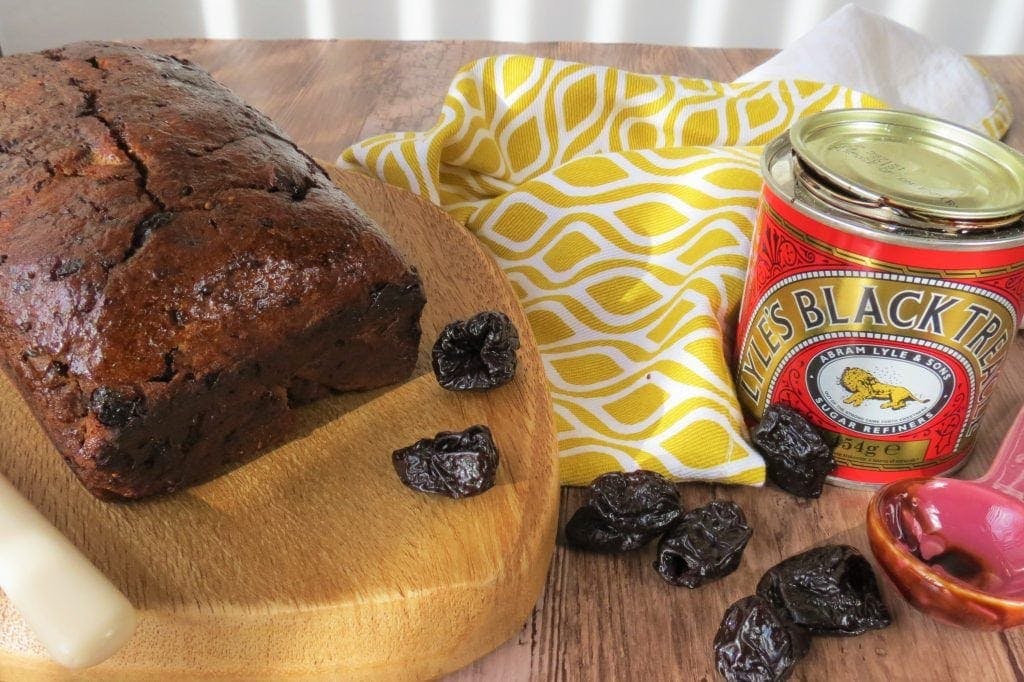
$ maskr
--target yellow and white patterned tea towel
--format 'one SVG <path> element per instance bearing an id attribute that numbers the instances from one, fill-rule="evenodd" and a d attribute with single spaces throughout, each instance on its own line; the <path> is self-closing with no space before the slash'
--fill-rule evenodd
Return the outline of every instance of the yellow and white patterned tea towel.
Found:
<path id="1" fill-rule="evenodd" d="M 351 146 L 338 159 L 342 166 L 363 171 L 430 199 L 472 230 L 507 273 L 522 302 L 538 340 L 550 382 L 560 443 L 562 483 L 586 484 L 598 474 L 613 470 L 652 469 L 677 480 L 701 479 L 757 485 L 764 480 L 763 462 L 748 444 L 729 369 L 731 331 L 744 280 L 752 221 L 759 195 L 758 148 L 788 128 L 796 118 L 822 109 L 884 106 L 881 101 L 840 86 L 788 80 L 733 84 L 669 76 L 635 74 L 609 68 L 523 56 L 499 56 L 472 62 L 455 75 L 436 125 L 426 132 L 384 134 Z"/>

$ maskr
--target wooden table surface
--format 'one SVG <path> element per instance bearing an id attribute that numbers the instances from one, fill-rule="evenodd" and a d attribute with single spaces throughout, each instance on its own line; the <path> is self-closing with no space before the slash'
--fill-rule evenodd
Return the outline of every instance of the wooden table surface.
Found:
<path id="1" fill-rule="evenodd" d="M 653 548 L 617 557 L 585 555 L 557 548 L 544 594 L 519 635 L 494 653 L 453 676 L 459 680 L 593 679 L 666 680 L 715 679 L 709 648 L 723 610 L 730 602 L 751 592 L 761 572 L 782 558 L 825 542 L 851 543 L 868 552 L 863 519 L 868 493 L 829 487 L 818 501 L 797 500 L 772 488 L 757 489 L 693 484 L 680 487 L 685 506 L 694 507 L 713 498 L 733 499 L 744 508 L 756 530 L 739 572 L 696 591 L 667 586 L 652 570 Z M 376 133 L 424 129 L 433 123 L 451 77 L 462 63 L 494 53 L 516 52 L 609 65 L 636 71 L 731 80 L 765 59 L 771 51 L 566 43 L 518 44 L 475 42 L 294 41 L 281 42 L 177 40 L 149 42 L 150 47 L 192 59 L 276 121 L 296 142 L 317 157 L 333 160 L 346 145 Z M 799 680 L 1024 680 L 1024 632 L 976 633 L 940 625 L 910 609 L 887 583 L 882 585 L 897 621 L 891 628 L 856 638 L 819 638 L 793 678 Z M 1024 341 L 1018 336 L 979 436 L 977 455 L 962 474 L 970 478 L 983 472 L 1024 396 Z M 1024 55 L 978 59 L 1007 91 L 1016 110 L 1024 117 Z M 581 502 L 581 491 L 563 488 L 560 525 Z M 1024 150 L 1023 122 L 1008 135 L 1008 143 Z"/>

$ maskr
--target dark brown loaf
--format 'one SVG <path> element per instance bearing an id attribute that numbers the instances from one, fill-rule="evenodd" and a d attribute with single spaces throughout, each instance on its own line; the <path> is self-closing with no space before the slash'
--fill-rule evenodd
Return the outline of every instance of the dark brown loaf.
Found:
<path id="1" fill-rule="evenodd" d="M 89 490 L 99 495 L 134 498 L 172 490 L 215 475 L 225 462 L 250 455 L 288 435 L 292 405 L 321 397 L 328 391 L 368 389 L 404 379 L 415 365 L 423 300 L 418 278 L 376 228 L 325 175 L 266 118 L 190 63 L 117 44 L 79 43 L 45 53 L 4 57 L 0 66 L 0 361 L 67 462 Z"/>

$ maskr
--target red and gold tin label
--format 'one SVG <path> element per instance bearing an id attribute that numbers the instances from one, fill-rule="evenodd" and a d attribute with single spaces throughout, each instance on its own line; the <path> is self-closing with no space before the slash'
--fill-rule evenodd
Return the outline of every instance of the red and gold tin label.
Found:
<path id="1" fill-rule="evenodd" d="M 756 420 L 769 403 L 788 403 L 835 437 L 836 480 L 854 484 L 881 484 L 901 478 L 943 474 L 959 467 L 969 453 L 1001 365 L 1017 329 L 1024 302 L 1024 244 L 1021 227 L 1011 222 L 1001 230 L 1004 239 L 994 241 L 992 229 L 972 242 L 958 230 L 894 229 L 887 223 L 845 211 L 800 190 L 793 165 L 799 162 L 785 141 L 766 149 L 766 181 L 758 214 L 737 337 L 736 386 L 742 406 Z"/>

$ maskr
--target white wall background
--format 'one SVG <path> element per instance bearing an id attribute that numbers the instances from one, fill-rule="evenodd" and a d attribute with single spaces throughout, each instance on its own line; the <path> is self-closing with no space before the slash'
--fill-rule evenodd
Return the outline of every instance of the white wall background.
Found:
<path id="1" fill-rule="evenodd" d="M 0 0 L 0 48 L 6 54 L 35 50 L 81 39 L 136 39 L 150 37 L 275 38 L 484 39 L 515 41 L 569 40 L 599 42 L 635 42 L 699 46 L 750 47 L 783 47 L 848 0 L 119 0 Z M 856 4 L 891 17 L 967 54 L 1024 53 L 1024 0 L 857 0 Z"/>

